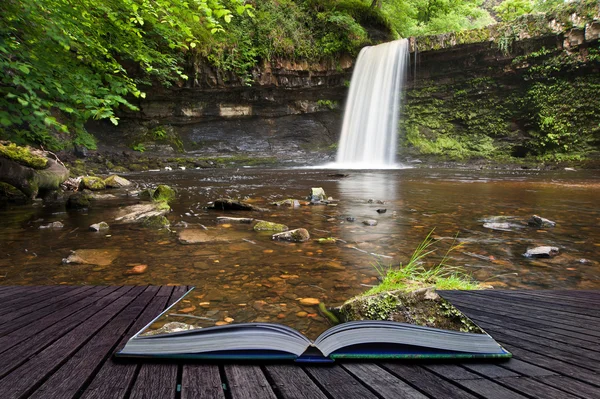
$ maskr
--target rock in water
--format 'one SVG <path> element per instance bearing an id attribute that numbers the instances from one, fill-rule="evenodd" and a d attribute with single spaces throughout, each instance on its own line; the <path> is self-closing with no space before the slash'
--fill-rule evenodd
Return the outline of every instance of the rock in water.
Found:
<path id="1" fill-rule="evenodd" d="M 210 231 L 194 229 L 187 229 L 180 232 L 178 239 L 181 244 L 198 244 L 220 242 L 228 242 L 228 238 L 219 236 Z"/>
<path id="2" fill-rule="evenodd" d="M 130 181 L 117 175 L 111 175 L 104 180 L 106 187 L 111 188 L 119 188 L 129 186 L 132 184 Z"/>
<path id="3" fill-rule="evenodd" d="M 103 179 L 99 177 L 93 176 L 86 176 L 81 179 L 79 187 L 80 190 L 87 189 L 94 191 L 102 190 L 106 188 L 106 185 Z"/>
<path id="4" fill-rule="evenodd" d="M 288 226 L 285 225 L 261 220 L 254 226 L 254 230 L 257 231 L 277 231 L 281 232 L 284 231 L 289 230 Z"/>
<path id="5" fill-rule="evenodd" d="M 279 233 L 273 235 L 272 238 L 274 240 L 280 240 L 294 242 L 305 242 L 310 239 L 310 235 L 307 230 L 303 228 L 292 230 Z"/>
<path id="6" fill-rule="evenodd" d="M 221 210 L 225 211 L 230 210 L 255 211 L 269 211 L 266 209 L 260 208 L 248 203 L 231 199 L 226 198 L 222 198 L 214 201 L 208 208 L 214 210 Z"/>
<path id="7" fill-rule="evenodd" d="M 105 222 L 102 222 L 98 223 L 90 225 L 89 229 L 96 232 L 109 229 L 109 225 Z"/>
<path id="8" fill-rule="evenodd" d="M 118 255 L 119 251 L 115 249 L 80 249 L 72 252 L 68 257 L 63 259 L 63 264 L 77 264 L 90 265 L 109 266 Z"/>
<path id="9" fill-rule="evenodd" d="M 485 228 L 502 231 L 511 231 L 511 229 L 512 225 L 510 223 L 506 223 L 502 222 L 501 223 L 495 222 L 490 222 L 488 223 L 484 223 L 483 226 Z"/>
<path id="10" fill-rule="evenodd" d="M 311 193 L 308 198 L 312 203 L 318 203 L 327 200 L 327 196 L 324 191 L 323 188 L 317 187 L 319 188 L 311 188 Z"/>
<path id="11" fill-rule="evenodd" d="M 146 219 L 155 216 L 163 216 L 169 212 L 170 208 L 165 203 L 148 203 L 144 204 L 139 204 L 126 207 L 120 210 L 115 220 L 125 223 L 137 223 L 142 222 Z"/>
<path id="12" fill-rule="evenodd" d="M 368 220 L 364 220 L 363 223 L 364 225 L 371 226 L 377 226 L 378 223 L 377 220 L 370 219 Z"/>
<path id="13" fill-rule="evenodd" d="M 556 223 L 555 222 L 545 218 L 543 218 L 537 215 L 533 215 L 528 221 L 528 225 L 539 228 L 555 227 Z"/>
<path id="14" fill-rule="evenodd" d="M 217 217 L 217 224 L 250 224 L 254 222 L 256 220 L 253 218 L 244 218 L 224 217 Z"/>
<path id="15" fill-rule="evenodd" d="M 558 255 L 559 251 L 559 247 L 545 246 L 540 246 L 528 250 L 522 255 L 528 258 L 549 258 Z"/>
<path id="16" fill-rule="evenodd" d="M 377 209 L 376 212 L 382 214 L 386 212 L 388 210 L 383 208 L 381 209 Z"/>
<path id="17" fill-rule="evenodd" d="M 166 217 L 162 215 L 155 215 L 153 216 L 145 217 L 141 224 L 142 226 L 147 228 L 159 230 L 159 229 L 168 228 L 170 225 L 170 223 Z"/>
<path id="18" fill-rule="evenodd" d="M 47 225 L 43 225 L 38 228 L 43 229 L 54 229 L 63 228 L 64 226 L 64 224 L 58 221 L 56 221 Z"/>
<path id="19" fill-rule="evenodd" d="M 66 203 L 66 209 L 82 209 L 90 207 L 90 201 L 92 197 L 89 192 L 84 191 L 82 192 L 77 192 L 69 196 Z"/>
<path id="20" fill-rule="evenodd" d="M 156 189 L 152 195 L 152 199 L 155 201 L 170 203 L 176 198 L 176 191 L 167 185 L 159 185 Z"/>

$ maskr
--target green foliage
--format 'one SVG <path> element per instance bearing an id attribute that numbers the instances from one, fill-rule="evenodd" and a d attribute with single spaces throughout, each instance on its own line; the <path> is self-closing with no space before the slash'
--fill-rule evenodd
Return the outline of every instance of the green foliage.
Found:
<path id="1" fill-rule="evenodd" d="M 47 159 L 32 153 L 30 149 L 26 147 L 20 147 L 13 143 L 7 144 L 0 143 L 0 156 L 9 159 L 18 163 L 22 165 L 36 169 L 42 169 L 46 168 L 47 164 Z"/>
<path id="2" fill-rule="evenodd" d="M 121 106 L 132 111 L 137 109 L 132 99 L 146 97 L 139 84 L 154 82 L 169 85 L 188 79 L 182 68 L 184 57 L 206 36 L 222 30 L 221 21 L 229 22 L 233 14 L 217 0 L 107 0 L 102 2 L 91 0 L 5 0 L 0 3 L 0 67 L 4 73 L 0 76 L 0 124 L 3 130 L 2 135 L 55 148 L 61 146 L 49 137 L 57 136 L 64 140 L 74 139 L 76 144 L 96 148 L 93 139 L 84 133 L 84 123 L 91 119 L 108 119 L 115 124 L 119 122 L 114 110 Z M 242 12 L 248 11 L 242 0 L 228 0 L 229 5 L 243 8 Z"/>
<path id="3" fill-rule="evenodd" d="M 531 0 L 505 0 L 493 9 L 502 21 L 510 21 L 521 15 L 531 13 L 534 8 L 534 2 Z"/>
<path id="4" fill-rule="evenodd" d="M 461 272 L 455 268 L 447 265 L 448 254 L 459 246 L 453 244 L 446 252 L 440 262 L 435 265 L 428 267 L 423 265 L 424 260 L 430 255 L 434 253 L 436 249 L 433 249 L 434 241 L 431 237 L 433 229 L 420 244 L 416 248 L 406 265 L 401 264 L 397 266 L 385 266 L 378 264 L 374 266 L 383 279 L 380 284 L 364 293 L 365 296 L 376 294 L 382 292 L 402 290 L 406 292 L 410 292 L 420 288 L 429 287 L 434 287 L 437 289 L 460 289 L 467 290 L 480 288 L 480 285 L 472 280 L 471 277 Z"/>

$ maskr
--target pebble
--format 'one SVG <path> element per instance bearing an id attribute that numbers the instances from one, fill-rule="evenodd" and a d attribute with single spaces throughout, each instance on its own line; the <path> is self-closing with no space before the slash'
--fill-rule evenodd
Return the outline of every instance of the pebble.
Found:
<path id="1" fill-rule="evenodd" d="M 192 312 L 197 308 L 194 306 L 189 306 L 191 307 L 187 307 L 178 311 L 181 313 L 188 313 Z"/>
<path id="2" fill-rule="evenodd" d="M 320 302 L 320 300 L 316 298 L 301 298 L 299 301 L 300 304 L 306 306 L 315 306 L 319 304 Z"/>
<path id="3" fill-rule="evenodd" d="M 304 311 L 300 311 L 296 313 L 296 316 L 302 318 L 306 317 L 308 314 L 308 313 Z"/>
<path id="4" fill-rule="evenodd" d="M 132 268 L 128 270 L 123 273 L 125 275 L 135 275 L 142 274 L 145 272 L 146 272 L 148 266 L 144 264 L 140 264 L 132 267 Z"/>
<path id="5" fill-rule="evenodd" d="M 225 321 L 217 321 L 215 324 L 215 326 L 221 326 L 229 324 L 230 323 L 228 323 Z"/>
<path id="6" fill-rule="evenodd" d="M 228 323 L 230 323 L 234 321 L 234 319 L 230 317 L 226 317 L 225 319 L 224 317 L 224 321 Z"/>

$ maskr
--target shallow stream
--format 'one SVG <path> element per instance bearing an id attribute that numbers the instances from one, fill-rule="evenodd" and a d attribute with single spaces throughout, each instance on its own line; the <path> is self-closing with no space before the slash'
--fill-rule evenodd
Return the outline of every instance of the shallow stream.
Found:
<path id="1" fill-rule="evenodd" d="M 303 169 L 230 169 L 147 172 L 125 176 L 141 188 L 164 183 L 178 189 L 179 197 L 168 217 L 172 231 L 155 231 L 132 225 L 119 225 L 112 219 L 120 206 L 137 202 L 136 198 L 123 189 L 102 192 L 114 194 L 115 198 L 96 201 L 88 211 L 66 212 L 63 207 L 37 205 L 11 206 L 0 209 L 0 284 L 105 284 L 109 285 L 182 284 L 197 286 L 191 300 L 201 316 L 218 322 L 230 317 L 238 321 L 282 321 L 305 332 L 322 330 L 326 323 L 314 307 L 300 305 L 298 298 L 317 298 L 328 306 L 336 305 L 376 284 L 378 279 L 377 262 L 384 267 L 407 261 L 415 247 L 434 229 L 437 251 L 429 257 L 431 263 L 438 262 L 455 239 L 463 245 L 449 254 L 449 264 L 460 267 L 478 280 L 500 288 L 600 289 L 600 175 L 596 172 L 487 171 L 416 169 L 377 171 L 346 171 Z M 340 239 L 334 244 L 275 242 L 270 233 L 253 231 L 249 225 L 217 225 L 216 216 L 253 217 L 285 224 L 291 228 L 305 227 L 314 239 L 332 237 Z M 257 213 L 211 211 L 204 209 L 208 201 L 225 196 L 243 199 L 270 211 Z M 186 222 L 189 228 L 217 229 L 226 242 L 182 245 L 176 234 L 184 228 L 174 226 Z M 289 198 L 306 199 L 311 187 L 322 187 L 338 206 L 275 207 L 270 203 Z M 79 249 L 103 249 L 115 260 L 103 266 L 62 264 L 71 251 Z M 550 259 L 528 259 L 521 254 L 539 244 L 559 247 L 559 255 Z M 527 220 L 534 214 L 556 221 L 556 227 L 540 229 L 527 226 Z M 487 229 L 482 224 L 501 220 L 511 224 L 510 231 Z M 101 221 L 109 222 L 110 230 L 100 233 L 90 232 L 87 226 Z M 143 274 L 127 275 L 133 265 L 148 265 Z M 65 224 L 62 229 L 39 229 L 55 220 Z M 366 219 L 377 220 L 377 226 L 363 225 Z"/>

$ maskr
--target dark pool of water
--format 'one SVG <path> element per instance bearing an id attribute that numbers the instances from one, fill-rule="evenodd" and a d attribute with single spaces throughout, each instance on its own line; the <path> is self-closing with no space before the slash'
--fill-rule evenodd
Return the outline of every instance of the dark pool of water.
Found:
<path id="1" fill-rule="evenodd" d="M 119 206 L 136 202 L 123 190 L 111 191 L 117 198 L 96 201 L 95 206 L 84 212 L 65 212 L 64 208 L 37 206 L 10 206 L 0 210 L 0 284 L 184 284 L 197 286 L 191 301 L 203 317 L 221 321 L 229 316 L 237 321 L 281 321 L 307 332 L 321 330 L 326 322 L 313 307 L 300 306 L 298 298 L 313 297 L 333 306 L 377 283 L 376 263 L 394 265 L 407 260 L 414 249 L 432 229 L 439 239 L 429 262 L 439 261 L 456 236 L 462 246 L 449 254 L 449 264 L 461 267 L 475 278 L 501 288 L 563 288 L 600 289 L 600 175 L 596 172 L 570 172 L 508 171 L 490 172 L 420 169 L 407 169 L 383 171 L 349 171 L 347 177 L 331 176 L 338 171 L 301 169 L 221 169 L 139 173 L 127 176 L 140 187 L 166 183 L 178 189 L 179 197 L 168 217 L 172 225 L 184 221 L 191 228 L 219 229 L 228 242 L 182 246 L 177 239 L 178 226 L 171 231 L 154 231 L 130 225 L 119 225 L 112 221 Z M 246 216 L 243 212 L 217 212 L 204 209 L 208 201 L 222 196 L 239 197 L 271 210 L 251 216 L 309 230 L 312 238 L 333 237 L 340 239 L 336 244 L 320 244 L 315 241 L 297 244 L 272 241 L 270 233 L 257 233 L 245 225 L 216 225 L 216 216 Z M 116 254 L 115 260 L 107 266 L 76 266 L 63 264 L 61 260 L 77 249 L 108 249 Z M 288 198 L 304 199 L 312 187 L 321 187 L 338 202 L 336 207 L 307 206 L 296 209 L 270 206 L 270 202 Z M 559 246 L 560 254 L 552 259 L 528 259 L 522 256 L 527 249 L 539 245 Z M 495 231 L 483 227 L 484 222 L 504 215 L 516 227 L 511 231 Z M 538 229 L 526 226 L 525 222 L 534 213 L 558 222 L 555 228 Z M 107 233 L 88 232 L 88 225 L 106 220 L 111 226 Z M 125 275 L 131 265 L 147 264 L 146 272 L 139 275 Z M 38 228 L 53 221 L 61 221 L 65 226 L 58 230 Z M 377 226 L 362 225 L 365 219 L 377 219 Z"/>

